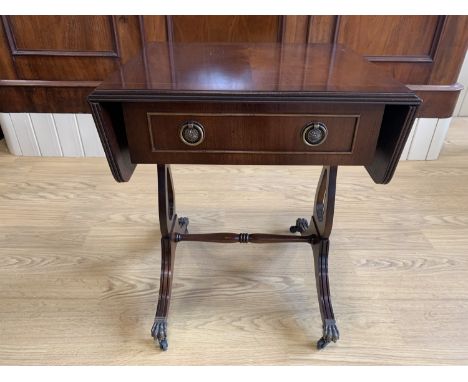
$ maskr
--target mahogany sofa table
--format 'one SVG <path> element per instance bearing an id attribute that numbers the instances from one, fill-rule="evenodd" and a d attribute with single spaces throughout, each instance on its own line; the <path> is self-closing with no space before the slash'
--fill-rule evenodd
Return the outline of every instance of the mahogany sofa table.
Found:
<path id="1" fill-rule="evenodd" d="M 393 175 L 421 100 L 407 88 L 356 53 L 341 45 L 323 44 L 198 44 L 153 43 L 145 46 L 142 52 L 91 93 L 89 101 L 112 174 L 118 183 L 128 181 L 138 163 L 157 163 L 159 210 L 162 255 L 159 297 L 155 319 L 151 334 L 163 350 L 168 349 L 167 322 L 173 276 L 176 247 L 179 242 L 196 241 L 227 243 L 266 243 L 299 242 L 310 244 L 313 250 L 318 299 L 323 325 L 323 334 L 316 346 L 320 349 L 340 338 L 332 308 L 328 275 L 329 239 L 332 227 L 338 165 L 363 165 L 375 183 L 388 183 Z M 290 234 L 232 233 L 189 234 L 187 228 L 188 218 L 177 216 L 170 164 L 289 165 L 322 165 L 323 169 L 318 185 L 311 220 L 300 218 L 290 228 Z"/>

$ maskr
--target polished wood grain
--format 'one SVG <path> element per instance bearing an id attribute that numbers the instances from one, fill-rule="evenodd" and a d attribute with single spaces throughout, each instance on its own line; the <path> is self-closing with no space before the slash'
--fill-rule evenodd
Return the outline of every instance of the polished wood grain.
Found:
<path id="1" fill-rule="evenodd" d="M 3 82 L 0 86 L 0 97 L 2 100 L 0 104 L 0 109 L 2 112 L 21 113 L 27 110 L 33 113 L 62 113 L 67 110 L 74 113 L 90 113 L 91 111 L 87 100 L 87 96 L 95 87 L 80 86 L 75 83 L 60 82 L 60 86 L 57 86 L 57 82 L 54 80 L 52 84 L 44 83 L 26 84 L 16 82 L 16 85 L 12 86 Z"/>
<path id="2" fill-rule="evenodd" d="M 245 16 L 169 16 L 169 41 L 190 43 L 191 42 L 250 42 L 255 43 L 280 41 L 282 37 L 282 30 L 283 16 Z"/>
<path id="3" fill-rule="evenodd" d="M 139 16 L 140 22 L 142 29 L 142 36 L 145 42 L 162 42 L 167 41 L 167 37 L 166 16 Z"/>
<path id="4" fill-rule="evenodd" d="M 443 16 L 382 16 L 378 17 L 374 16 L 341 16 L 338 27 L 337 38 L 337 42 L 344 44 L 360 53 L 374 58 L 381 57 L 382 59 L 389 60 L 398 58 L 400 61 L 421 60 L 430 60 L 433 54 L 433 50 L 437 45 L 438 39 L 440 32 L 439 23 L 443 23 Z M 375 31 L 379 31 L 380 38 L 375 38 Z"/>
<path id="5" fill-rule="evenodd" d="M 0 27 L 0 79 L 5 80 L 17 79 L 17 76 L 14 65 L 13 57 L 10 53 L 8 41 L 7 36 L 3 27 Z M 1 25 L 3 26 L 3 21 Z"/>
<path id="6" fill-rule="evenodd" d="M 467 49 L 468 33 L 467 16 L 404 16 L 334 16 L 330 15 L 238 16 L 107 16 L 18 16 L 4 17 L 0 31 L 0 79 L 57 81 L 47 92 L 39 91 L 29 95 L 20 85 L 4 90 L 0 83 L 0 106 L 4 112 L 90 112 L 83 98 L 84 89 L 88 81 L 102 81 L 112 72 L 116 70 L 148 42 L 187 41 L 250 42 L 331 43 L 342 41 L 352 46 L 396 79 L 406 84 L 454 86 Z M 420 117 L 445 117 L 454 110 L 456 94 L 447 92 L 442 89 L 421 92 L 426 104 L 420 110 Z M 63 92 L 63 81 L 73 81 L 77 84 Z"/>
<path id="7" fill-rule="evenodd" d="M 445 85 L 437 85 L 433 86 L 425 85 L 419 86 L 417 85 L 409 86 L 423 101 L 420 108 L 418 110 L 418 117 L 433 118 L 448 118 L 453 115 L 458 98 L 463 88 L 462 84 L 456 83 L 456 84 L 444 86 Z"/>
<path id="8" fill-rule="evenodd" d="M 101 80 L 111 72 L 117 69 L 116 62 L 112 59 L 120 56 L 120 49 L 117 39 L 117 24 L 112 16 L 55 16 L 2 16 L 3 24 L 9 43 L 10 52 L 15 57 L 14 64 L 18 79 L 70 81 L 78 81 Z M 101 36 L 98 40 L 93 37 L 97 35 Z"/>
<path id="9" fill-rule="evenodd" d="M 309 17 L 308 23 L 307 42 L 312 43 L 332 43 L 336 42 L 336 29 L 339 21 L 337 16 L 324 16 L 314 15 Z"/>
<path id="10" fill-rule="evenodd" d="M 154 166 L 139 166 L 131 183 L 117 185 L 110 176 L 105 159 L 41 158 L 13 157 L 2 147 L 0 158 L 0 283 L 0 364 L 17 365 L 119 364 L 138 365 L 443 365 L 468 364 L 468 340 L 463 334 L 468 313 L 467 259 L 468 233 L 467 195 L 468 163 L 468 119 L 455 119 L 448 133 L 447 142 L 438 161 L 409 161 L 400 163 L 395 181 L 384 187 L 372 183 L 362 167 L 339 168 L 332 244 L 330 248 L 329 270 L 336 314 L 342 339 L 322 353 L 314 350 L 314 342 L 321 333 L 312 269 L 313 256 L 305 244 L 226 245 L 202 243 L 179 243 L 171 306 L 171 351 L 159 354 L 149 336 L 159 284 L 160 238 L 156 206 Z M 191 216 L 191 223 L 205 233 L 221 222 L 217 229 L 236 232 L 237 228 L 252 232 L 268 223 L 273 233 L 284 234 L 295 218 L 309 211 L 320 167 L 210 166 L 173 166 L 179 211 Z M 207 187 L 218 190 L 208 194 Z"/>
<path id="11" fill-rule="evenodd" d="M 281 92 L 287 92 L 288 97 L 308 93 L 333 92 L 333 96 L 339 95 L 352 97 L 361 96 L 371 99 L 373 95 L 377 97 L 384 92 L 399 98 L 413 95 L 403 84 L 395 80 L 357 53 L 343 45 L 327 44 L 245 43 L 149 43 L 139 54 L 110 76 L 99 86 L 93 96 L 104 95 L 140 95 L 134 90 L 151 91 L 151 95 L 171 95 L 196 93 L 201 98 L 205 93 L 213 98 L 224 95 L 257 96 L 275 94 L 282 96 Z"/>
<path id="12" fill-rule="evenodd" d="M 116 180 L 120 182 L 129 180 L 131 172 L 118 169 L 118 163 L 126 168 L 138 163 L 237 164 L 267 164 L 365 165 L 376 183 L 389 183 L 411 128 L 420 99 L 409 89 L 385 74 L 358 54 L 339 44 L 289 44 L 285 43 L 265 44 L 152 43 L 146 45 L 139 55 L 130 61 L 88 96 L 110 166 Z M 330 140 L 315 150 L 304 148 L 299 132 L 303 126 L 292 120 L 300 118 L 303 124 L 315 121 L 331 124 Z M 183 121 L 198 118 L 208 125 L 207 137 L 198 150 L 186 147 L 178 141 L 180 125 Z M 122 125 L 102 124 L 99 110 L 112 114 L 108 109 L 111 105 L 124 115 L 126 135 L 122 135 Z M 114 134 L 121 136 L 119 145 L 106 144 L 115 139 Z"/>
<path id="13" fill-rule="evenodd" d="M 349 115 L 343 114 L 335 114 L 327 115 L 311 113 L 305 114 L 276 114 L 272 120 L 271 114 L 225 113 L 210 114 L 206 113 L 173 113 L 157 112 L 147 114 L 148 122 L 145 131 L 150 130 L 151 142 L 145 141 L 145 147 L 150 142 L 153 152 L 173 152 L 190 150 L 196 152 L 270 152 L 280 155 L 286 152 L 315 153 L 320 152 L 353 154 L 355 148 L 355 139 L 360 129 L 368 128 L 360 123 L 360 114 Z M 186 121 L 196 121 L 202 125 L 204 132 L 204 139 L 199 145 L 191 147 L 181 140 L 179 131 Z M 316 146 L 311 146 L 304 142 L 302 134 L 305 126 L 312 121 L 319 121 L 326 126 L 328 133 L 324 142 Z M 377 129 L 382 113 L 376 113 L 377 123 L 373 123 L 374 141 L 374 146 L 378 135 Z M 372 139 L 367 138 L 365 143 L 372 147 Z M 130 115 L 127 121 L 135 121 Z M 372 149 L 368 155 L 372 156 Z"/>
<path id="14" fill-rule="evenodd" d="M 375 106 L 325 103 L 319 104 L 310 103 L 292 104 L 287 102 L 270 104 L 260 103 L 182 103 L 178 102 L 158 104 L 145 102 L 141 103 L 124 103 L 123 108 L 130 153 L 133 163 L 190 163 L 247 164 L 312 164 L 321 165 L 325 163 L 336 164 L 367 164 L 372 161 L 383 113 L 383 106 Z M 180 129 L 184 122 L 193 120 L 201 123 L 205 132 L 204 140 L 199 146 L 187 146 L 180 138 Z M 314 121 L 324 123 L 329 134 L 323 143 L 317 146 L 310 146 L 303 142 L 302 132 L 307 124 Z"/>
<path id="15" fill-rule="evenodd" d="M 446 19 L 441 32 L 440 41 L 435 52 L 434 63 L 433 70 L 429 79 L 429 84 L 452 84 L 456 82 L 462 64 L 468 47 L 468 16 L 461 16 L 449 15 Z"/>
<path id="16" fill-rule="evenodd" d="M 13 55 L 69 55 L 73 56 L 86 55 L 118 55 L 114 32 L 113 18 L 108 16 L 4 16 L 3 20 Z"/>
<path id="17" fill-rule="evenodd" d="M 287 43 L 302 43 L 307 42 L 307 37 L 310 20 L 310 16 L 283 16 L 283 21 L 281 41 Z"/>

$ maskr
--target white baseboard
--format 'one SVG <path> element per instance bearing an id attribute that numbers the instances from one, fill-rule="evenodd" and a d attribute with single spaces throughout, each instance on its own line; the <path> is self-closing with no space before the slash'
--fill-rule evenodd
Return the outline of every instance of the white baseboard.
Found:
<path id="1" fill-rule="evenodd" d="M 399 160 L 437 160 L 442 149 L 452 118 L 446 118 L 442 119 L 434 118 L 417 118 L 414 123 L 411 132 L 401 156 Z"/>
<path id="2" fill-rule="evenodd" d="M 4 133 L 6 142 L 10 152 L 14 155 L 23 156 L 55 156 L 78 157 L 104 157 L 104 152 L 91 114 L 62 114 L 40 113 L 0 113 L 0 124 Z"/>
<path id="3" fill-rule="evenodd" d="M 0 113 L 0 122 L 9 150 L 13 155 L 24 156 L 54 156 L 77 157 L 104 157 L 104 152 L 91 114 L 65 114 L 35 113 Z M 442 148 L 451 119 L 420 118 L 415 121 L 400 160 L 433 160 L 437 159 Z"/>

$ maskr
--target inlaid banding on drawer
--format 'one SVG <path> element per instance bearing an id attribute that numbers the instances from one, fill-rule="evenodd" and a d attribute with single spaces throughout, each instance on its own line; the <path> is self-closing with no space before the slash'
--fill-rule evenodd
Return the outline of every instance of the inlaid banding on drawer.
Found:
<path id="1" fill-rule="evenodd" d="M 360 114 L 291 114 L 213 113 L 193 113 L 147 112 L 149 135 L 152 153 L 162 152 L 221 153 L 279 154 L 322 154 L 327 153 L 352 154 L 354 148 L 360 120 Z M 180 139 L 180 128 L 189 121 L 195 121 L 203 126 L 204 132 L 203 142 L 196 146 L 189 146 Z M 318 146 L 310 146 L 303 141 L 303 129 L 311 122 L 322 122 L 328 130 L 326 140 Z"/>

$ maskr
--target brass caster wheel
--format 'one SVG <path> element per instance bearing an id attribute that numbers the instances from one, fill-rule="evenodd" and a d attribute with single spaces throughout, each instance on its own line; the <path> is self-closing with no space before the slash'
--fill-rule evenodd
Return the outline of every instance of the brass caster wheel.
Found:
<path id="1" fill-rule="evenodd" d="M 161 350 L 166 351 L 167 351 L 168 347 L 168 343 L 166 339 L 159 341 L 159 345 Z"/>
<path id="2" fill-rule="evenodd" d="M 320 350 L 321 350 L 327 346 L 329 342 L 328 342 L 322 337 L 317 343 L 317 349 Z"/>

